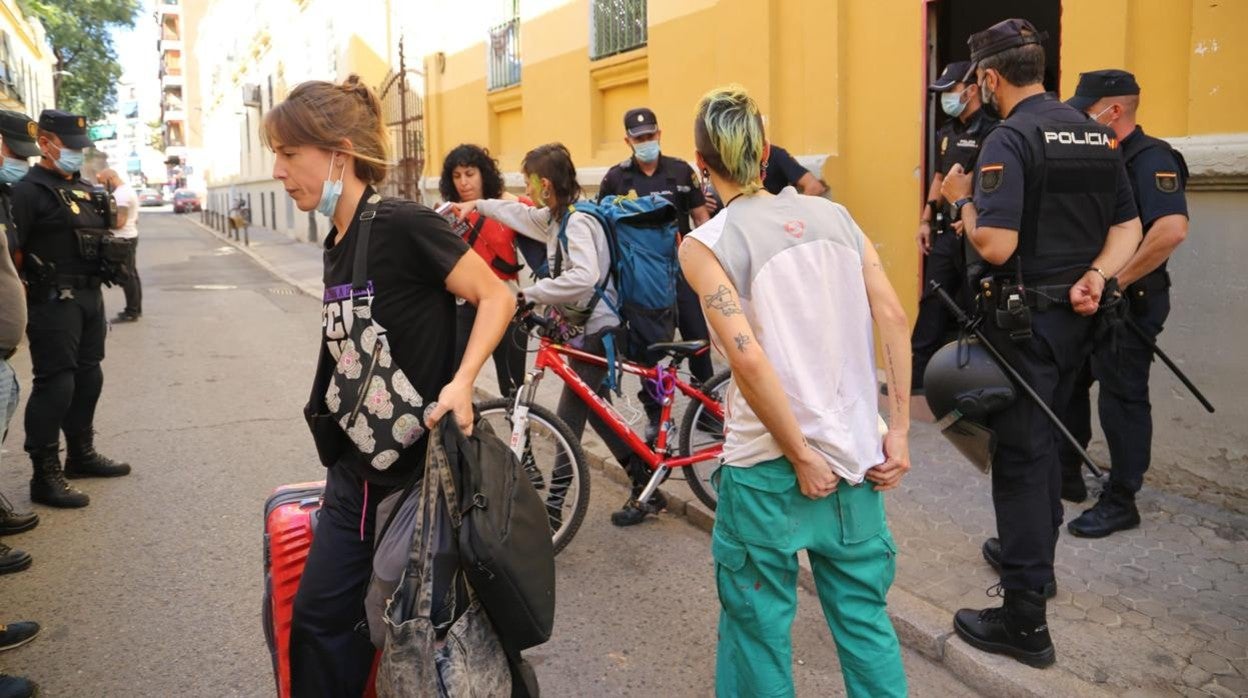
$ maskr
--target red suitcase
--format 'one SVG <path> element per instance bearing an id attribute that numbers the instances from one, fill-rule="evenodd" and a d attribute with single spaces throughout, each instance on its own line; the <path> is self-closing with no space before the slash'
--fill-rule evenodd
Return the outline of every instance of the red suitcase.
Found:
<path id="1" fill-rule="evenodd" d="M 290 694 L 289 642 L 293 604 L 313 537 L 324 491 L 325 481 L 287 485 L 279 488 L 266 500 L 264 516 L 264 596 L 262 613 L 266 640 L 270 651 L 279 698 L 288 698 Z M 364 698 L 374 697 L 373 681 L 371 676 Z"/>

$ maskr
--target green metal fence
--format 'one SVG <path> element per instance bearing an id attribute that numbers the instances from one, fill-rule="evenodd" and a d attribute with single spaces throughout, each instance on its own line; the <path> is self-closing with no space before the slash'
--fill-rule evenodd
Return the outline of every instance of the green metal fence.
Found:
<path id="1" fill-rule="evenodd" d="M 627 51 L 645 45 L 647 41 L 647 0 L 591 0 L 590 25 L 590 59 L 598 59 Z"/>

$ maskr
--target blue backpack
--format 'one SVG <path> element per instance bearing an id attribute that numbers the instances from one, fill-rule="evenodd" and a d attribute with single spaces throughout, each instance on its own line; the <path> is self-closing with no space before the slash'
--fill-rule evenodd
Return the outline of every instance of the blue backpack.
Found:
<path id="1" fill-rule="evenodd" d="M 654 194 L 637 198 L 611 195 L 596 203 L 585 201 L 576 203 L 571 210 L 593 216 L 601 225 L 606 234 L 610 256 L 610 272 L 595 289 L 595 297 L 590 306 L 591 311 L 598 301 L 606 302 L 621 321 L 622 352 L 630 358 L 648 364 L 656 362 L 662 355 L 654 356 L 648 350 L 650 343 L 670 341 L 675 333 L 677 276 L 678 272 L 677 249 L 679 233 L 676 207 L 665 198 Z M 563 251 L 567 245 L 567 215 L 560 229 L 555 274 L 560 272 Z M 614 303 L 604 294 L 608 279 L 613 282 L 619 299 Z M 608 354 L 613 349 L 608 341 Z"/>

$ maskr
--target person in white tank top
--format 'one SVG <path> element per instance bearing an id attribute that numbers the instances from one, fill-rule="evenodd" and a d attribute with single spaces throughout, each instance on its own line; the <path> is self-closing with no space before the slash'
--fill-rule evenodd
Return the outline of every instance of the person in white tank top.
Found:
<path id="1" fill-rule="evenodd" d="M 736 86 L 714 90 L 702 99 L 694 126 L 698 165 L 727 203 L 713 219 L 689 234 L 679 250 L 682 271 L 702 302 L 714 344 L 730 363 L 734 379 L 727 396 L 723 464 L 714 477 L 720 497 L 712 543 L 721 608 L 716 676 L 717 696 L 793 695 L 790 630 L 796 608 L 797 551 L 807 550 L 850 696 L 906 696 L 907 686 L 897 638 L 885 611 L 885 598 L 894 576 L 896 548 L 885 521 L 882 492 L 896 487 L 910 467 L 908 440 L 910 373 L 909 323 L 873 246 L 843 206 L 787 188 L 774 197 L 761 189 L 760 165 L 764 168 L 769 150 L 757 104 Z M 873 323 L 879 327 L 890 397 L 889 422 L 884 430 L 877 408 Z"/>

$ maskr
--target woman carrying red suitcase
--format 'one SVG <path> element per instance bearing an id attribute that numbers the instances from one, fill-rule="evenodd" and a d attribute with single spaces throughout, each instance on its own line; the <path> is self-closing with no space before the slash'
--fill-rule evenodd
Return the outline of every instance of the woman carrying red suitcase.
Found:
<path id="1" fill-rule="evenodd" d="M 372 567 L 374 511 L 384 496 L 420 476 L 424 470 L 425 437 L 400 450 L 373 455 L 359 432 L 348 436 L 335 422 L 316 419 L 338 410 L 337 376 L 353 360 L 352 323 L 370 322 L 387 336 L 389 354 L 404 378 L 387 391 L 362 393 L 360 402 L 377 416 L 388 417 L 390 401 L 400 398 L 420 408 L 437 403 L 426 415 L 426 427 L 452 411 L 461 428 L 471 430 L 473 383 L 500 340 L 515 310 L 514 296 L 479 256 L 471 254 L 443 217 L 415 202 L 380 197 L 374 187 L 384 179 L 390 166 L 387 139 L 377 95 L 353 75 L 341 84 L 318 81 L 303 82 L 265 116 L 261 135 L 275 155 L 274 174 L 300 211 L 318 211 L 333 224 L 324 242 L 324 294 L 321 355 L 307 412 L 327 474 L 323 508 L 294 603 L 290 643 L 292 696 L 361 696 L 376 650 L 358 627 L 365 617 L 364 602 Z M 474 305 L 478 311 L 461 361 L 455 365 L 456 296 Z M 367 284 L 352 283 L 357 254 L 365 254 Z M 367 239 L 367 250 L 357 250 L 358 239 Z M 420 426 L 402 425 L 408 435 Z M 360 314 L 362 299 L 369 309 Z"/>

